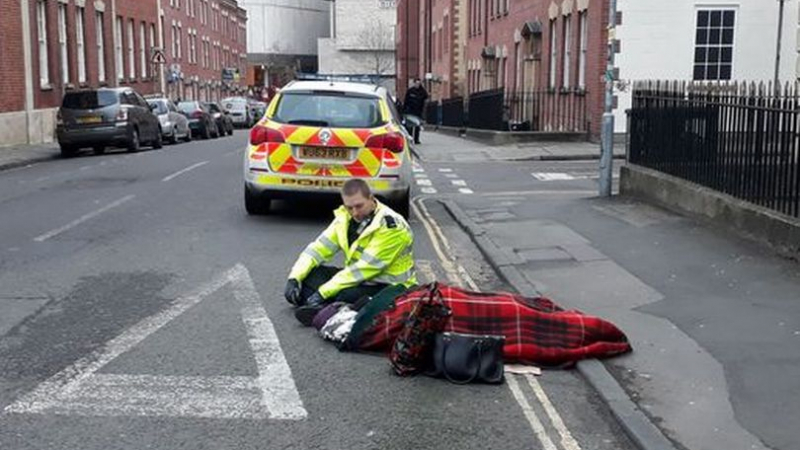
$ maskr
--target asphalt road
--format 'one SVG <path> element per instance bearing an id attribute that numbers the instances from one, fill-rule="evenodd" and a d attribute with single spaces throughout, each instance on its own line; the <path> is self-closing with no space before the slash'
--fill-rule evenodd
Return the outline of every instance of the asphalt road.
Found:
<path id="1" fill-rule="evenodd" d="M 1 449 L 269 449 L 292 448 L 345 449 L 626 449 L 633 448 L 593 391 L 572 371 L 546 371 L 541 377 L 510 375 L 502 386 L 458 386 L 426 377 L 402 379 L 392 375 L 385 357 L 341 352 L 295 321 L 282 295 L 287 270 L 300 250 L 329 221 L 332 204 L 279 204 L 271 216 L 247 217 L 242 204 L 242 159 L 247 132 L 239 130 L 231 137 L 181 144 L 135 154 L 119 152 L 42 163 L 0 174 L 0 437 Z M 423 280 L 439 279 L 455 283 L 473 283 L 486 290 L 504 287 L 438 203 L 432 202 L 424 184 L 414 188 L 419 197 L 412 222 L 416 238 L 415 253 Z M 464 196 L 471 187 L 451 182 L 446 188 Z M 580 190 L 592 185 L 583 179 Z"/>

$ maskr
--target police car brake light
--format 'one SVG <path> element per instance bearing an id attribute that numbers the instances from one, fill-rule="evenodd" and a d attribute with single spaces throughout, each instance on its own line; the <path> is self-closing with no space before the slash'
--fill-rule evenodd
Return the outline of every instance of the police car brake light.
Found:
<path id="1" fill-rule="evenodd" d="M 404 149 L 405 145 L 405 141 L 401 133 L 392 132 L 384 134 L 373 136 L 368 139 L 364 147 L 373 148 L 383 148 L 395 153 L 401 153 Z"/>
<path id="2" fill-rule="evenodd" d="M 259 145 L 266 142 L 276 142 L 281 143 L 285 142 L 283 134 L 279 131 L 271 128 L 260 126 L 256 126 L 251 129 L 250 136 L 250 145 Z"/>

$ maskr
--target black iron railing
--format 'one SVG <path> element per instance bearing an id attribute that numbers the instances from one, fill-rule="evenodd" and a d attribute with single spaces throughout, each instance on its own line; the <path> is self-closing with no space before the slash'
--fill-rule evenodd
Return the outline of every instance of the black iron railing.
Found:
<path id="1" fill-rule="evenodd" d="M 462 127 L 466 125 L 466 118 L 464 110 L 464 99 L 461 97 L 453 97 L 455 98 L 444 99 L 441 101 L 442 115 L 442 125 L 452 127 Z"/>
<path id="2" fill-rule="evenodd" d="M 456 123 L 462 121 L 470 128 L 505 131 L 588 132 L 589 125 L 586 110 L 586 96 L 584 91 L 507 91 L 502 88 L 473 93 L 469 95 L 467 111 L 460 109 L 454 104 L 449 112 L 444 112 L 445 121 Z"/>
<path id="3" fill-rule="evenodd" d="M 639 82 L 634 85 L 631 109 L 629 113 L 629 160 L 634 163 L 676 176 L 773 210 L 795 217 L 800 217 L 800 123 L 798 86 L 734 83 L 713 85 L 682 82 Z"/>

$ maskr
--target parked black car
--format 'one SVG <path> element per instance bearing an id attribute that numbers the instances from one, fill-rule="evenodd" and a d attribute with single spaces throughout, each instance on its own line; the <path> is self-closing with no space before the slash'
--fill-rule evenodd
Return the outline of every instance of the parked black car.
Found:
<path id="1" fill-rule="evenodd" d="M 220 133 L 215 121 L 206 103 L 198 101 L 185 101 L 178 104 L 178 108 L 189 120 L 189 126 L 192 132 L 193 136 L 200 136 L 205 139 L 214 138 L 219 137 Z"/>
<path id="2" fill-rule="evenodd" d="M 161 132 L 159 120 L 143 97 L 131 88 L 102 88 L 69 92 L 64 95 L 57 117 L 57 138 L 60 145 L 62 156 L 68 157 L 76 154 L 82 148 L 91 146 L 96 154 L 102 154 L 108 146 L 124 147 L 131 152 L 137 152 L 143 144 L 148 144 L 157 149 L 162 147 Z"/>
<path id="3" fill-rule="evenodd" d="M 223 110 L 218 104 L 213 102 L 207 103 L 210 112 L 213 118 L 215 119 L 220 135 L 226 134 L 228 135 L 232 135 L 234 129 L 232 120 L 230 117 L 228 112 Z"/>

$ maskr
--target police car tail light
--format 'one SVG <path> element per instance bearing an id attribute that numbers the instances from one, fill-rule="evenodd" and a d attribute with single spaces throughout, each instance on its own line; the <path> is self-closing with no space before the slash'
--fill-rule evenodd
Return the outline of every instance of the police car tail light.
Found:
<path id="1" fill-rule="evenodd" d="M 392 132 L 384 134 L 373 136 L 368 139 L 365 146 L 369 148 L 383 148 L 395 153 L 401 153 L 404 149 L 405 145 L 405 141 L 403 137 L 400 133 Z"/>
<path id="2" fill-rule="evenodd" d="M 280 131 L 270 128 L 260 126 L 256 126 L 251 129 L 250 136 L 250 145 L 259 145 L 266 142 L 275 142 L 282 143 L 286 141 L 283 135 Z"/>

